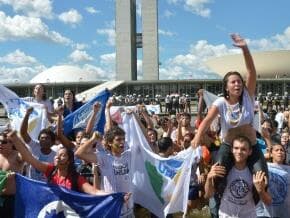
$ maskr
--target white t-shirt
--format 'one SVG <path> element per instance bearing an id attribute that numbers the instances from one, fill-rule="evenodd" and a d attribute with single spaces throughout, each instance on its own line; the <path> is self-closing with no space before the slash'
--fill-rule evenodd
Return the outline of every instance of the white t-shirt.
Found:
<path id="1" fill-rule="evenodd" d="M 53 106 L 51 102 L 52 101 L 47 100 L 49 99 L 38 101 L 33 97 L 25 97 L 23 98 L 22 99 L 28 102 L 34 102 L 40 104 L 42 104 L 47 108 L 48 112 L 52 113 L 53 111 Z"/>
<path id="2" fill-rule="evenodd" d="M 41 147 L 40 146 L 39 141 L 34 140 L 32 139 L 28 145 L 31 152 L 33 156 L 37 159 L 41 161 L 52 163 L 53 163 L 55 154 L 56 154 L 56 151 L 53 150 L 48 154 L 47 155 L 42 153 L 41 151 Z M 32 179 L 34 179 L 40 181 L 47 181 L 47 180 L 44 174 L 36 169 L 30 165 L 28 167 L 27 176 Z"/>
<path id="3" fill-rule="evenodd" d="M 121 157 L 114 156 L 110 153 L 101 151 L 97 153 L 97 161 L 100 166 L 101 180 L 101 188 L 106 191 L 111 192 L 132 192 L 131 184 L 132 180 L 131 171 L 131 150 L 129 149 L 122 153 Z M 121 212 L 121 216 L 125 216 L 129 214 L 133 213 L 133 201 L 131 196 L 128 206 L 124 205 Z"/>
<path id="4" fill-rule="evenodd" d="M 282 129 L 284 120 L 284 114 L 282 112 L 278 112 L 275 117 L 275 119 L 278 123 L 278 129 Z"/>
<path id="5" fill-rule="evenodd" d="M 237 127 L 242 125 L 249 124 L 253 124 L 254 114 L 254 97 L 252 98 L 250 97 L 248 92 L 246 88 L 244 88 L 242 105 L 239 104 L 239 102 L 233 105 L 228 104 L 228 103 L 224 97 L 221 97 L 217 99 L 213 102 L 213 105 L 217 107 L 219 111 L 220 116 L 221 128 L 221 138 L 224 138 L 229 129 Z"/>
<path id="6" fill-rule="evenodd" d="M 219 218 L 237 217 L 256 218 L 255 204 L 252 193 L 253 183 L 253 178 L 251 173 L 247 166 L 244 170 L 239 170 L 233 167 L 230 171 L 227 177 L 227 185 L 222 197 L 220 206 L 219 211 Z"/>

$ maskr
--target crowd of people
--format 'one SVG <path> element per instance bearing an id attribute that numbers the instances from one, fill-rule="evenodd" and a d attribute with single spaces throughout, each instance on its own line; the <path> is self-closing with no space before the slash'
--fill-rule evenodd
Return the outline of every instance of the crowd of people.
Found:
<path id="1" fill-rule="evenodd" d="M 246 41 L 237 34 L 232 34 L 233 45 L 240 48 L 243 54 L 247 71 L 247 78 L 245 82 L 237 71 L 228 72 L 223 79 L 223 96 L 217 98 L 209 108 L 205 109 L 203 98 L 204 90 L 198 90 L 198 111 L 194 124 L 191 124 L 191 112 L 189 95 L 183 94 L 179 96 L 169 94 L 165 98 L 165 115 L 149 114 L 146 110 L 145 104 L 161 104 L 159 95 L 152 101 L 146 96 L 135 95 L 123 97 L 113 95 L 106 104 L 106 122 L 103 135 L 93 130 L 97 114 L 100 109 L 100 103 L 96 102 L 93 106 L 86 128 L 75 132 L 73 137 L 63 134 L 63 119 L 69 114 L 81 107 L 82 103 L 75 100 L 74 93 L 70 90 L 65 91 L 62 102 L 58 102 L 55 108 L 46 100 L 44 87 L 40 84 L 34 88 L 34 97 L 25 99 L 45 105 L 49 121 L 57 126 L 54 132 L 51 128 L 43 129 L 39 132 L 38 139 L 32 139 L 28 132 L 28 120 L 34 108 L 28 108 L 22 121 L 19 133 L 14 130 L 8 129 L 0 134 L 0 170 L 23 174 L 29 178 L 62 186 L 69 189 L 94 195 L 102 195 L 115 192 L 122 192 L 126 193 L 120 217 L 140 217 L 145 215 L 138 215 L 139 206 L 134 204 L 131 195 L 131 187 L 132 179 L 130 175 L 132 154 L 125 141 L 126 132 L 116 123 L 110 114 L 110 110 L 112 106 L 136 105 L 138 113 L 131 112 L 139 121 L 152 152 L 162 157 L 169 157 L 190 147 L 195 149 L 200 147 L 202 152 L 196 171 L 191 172 L 188 200 L 188 215 L 194 209 L 209 205 L 211 217 L 286 217 L 282 210 L 272 208 L 270 212 L 266 209 L 271 207 L 273 200 L 271 190 L 269 190 L 270 182 L 268 167 L 269 162 L 281 166 L 290 164 L 289 134 L 290 116 L 288 109 L 288 102 L 278 106 L 266 103 L 260 95 L 256 98 L 260 101 L 260 121 L 261 128 L 258 132 L 253 126 L 255 113 L 256 72 L 254 62 L 247 45 Z M 7 184 L 1 191 L 3 202 L 0 206 L 0 217 L 13 217 L 15 186 L 14 175 L 10 172 Z M 146 216 L 157 217 L 148 211 Z M 171 213 L 167 217 L 174 217 Z"/>

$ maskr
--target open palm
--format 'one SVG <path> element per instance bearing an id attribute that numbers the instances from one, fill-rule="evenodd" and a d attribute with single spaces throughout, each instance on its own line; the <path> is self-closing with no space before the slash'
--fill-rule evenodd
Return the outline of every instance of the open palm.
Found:
<path id="1" fill-rule="evenodd" d="M 236 47 L 242 48 L 246 46 L 247 46 L 247 44 L 245 40 L 246 39 L 244 39 L 238 34 L 231 34 L 231 37 L 234 43 L 233 45 Z"/>

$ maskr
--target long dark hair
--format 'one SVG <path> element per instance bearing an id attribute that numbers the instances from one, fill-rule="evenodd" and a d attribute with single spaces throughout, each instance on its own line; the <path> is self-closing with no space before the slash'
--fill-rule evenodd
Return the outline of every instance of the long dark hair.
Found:
<path id="1" fill-rule="evenodd" d="M 229 99 L 229 95 L 227 90 L 227 86 L 228 80 L 230 76 L 234 75 L 238 76 L 241 80 L 243 84 L 243 89 L 241 95 L 239 99 L 240 109 L 241 111 L 241 107 L 243 102 L 243 98 L 244 88 L 246 87 L 245 84 L 244 80 L 240 73 L 236 71 L 231 71 L 227 73 L 226 73 L 223 79 L 223 94 L 224 98 L 228 100 Z"/>
<path id="2" fill-rule="evenodd" d="M 66 91 L 70 91 L 72 93 L 73 101 L 73 105 L 76 101 L 75 92 L 73 90 L 69 89 L 65 89 L 64 92 L 65 94 Z"/>
<path id="3" fill-rule="evenodd" d="M 68 173 L 67 174 L 66 178 L 70 178 L 72 182 L 72 186 L 71 190 L 77 191 L 79 192 L 82 190 L 79 190 L 78 185 L 78 179 L 79 175 L 76 170 L 76 168 L 74 162 L 74 154 L 73 150 L 69 148 L 64 147 L 60 149 L 65 149 L 67 153 L 68 157 L 69 164 L 67 170 Z M 55 165 L 54 168 L 50 174 L 47 179 L 47 180 L 49 184 L 52 178 L 57 172 L 57 168 Z"/>
<path id="4" fill-rule="evenodd" d="M 34 92 L 34 90 L 36 86 L 41 86 L 43 88 L 43 92 L 42 99 L 44 102 L 47 98 L 46 93 L 46 88 L 44 84 L 40 83 L 39 83 L 35 85 L 33 89 L 33 94 Z"/>

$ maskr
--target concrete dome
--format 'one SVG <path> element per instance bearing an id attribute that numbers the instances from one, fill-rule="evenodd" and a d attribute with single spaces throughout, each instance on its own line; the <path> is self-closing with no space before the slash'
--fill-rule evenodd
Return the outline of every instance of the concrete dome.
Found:
<path id="1" fill-rule="evenodd" d="M 88 72 L 75 66 L 63 65 L 61 66 L 55 66 L 48 69 L 38 74 L 32 79 L 31 78 L 30 83 L 36 84 L 37 83 L 62 83 L 81 82 L 94 81 L 98 81 L 98 74 L 96 73 Z"/>
<path id="2" fill-rule="evenodd" d="M 255 52 L 257 53 L 252 52 L 252 57 L 253 57 L 257 73 L 260 78 L 290 78 L 290 50 L 282 50 L 278 51 Z M 229 55 L 208 60 L 206 63 L 212 71 L 217 73 L 223 77 L 227 72 L 232 71 L 237 71 L 244 75 L 245 75 L 246 69 L 244 61 L 242 54 L 236 55 Z"/>

